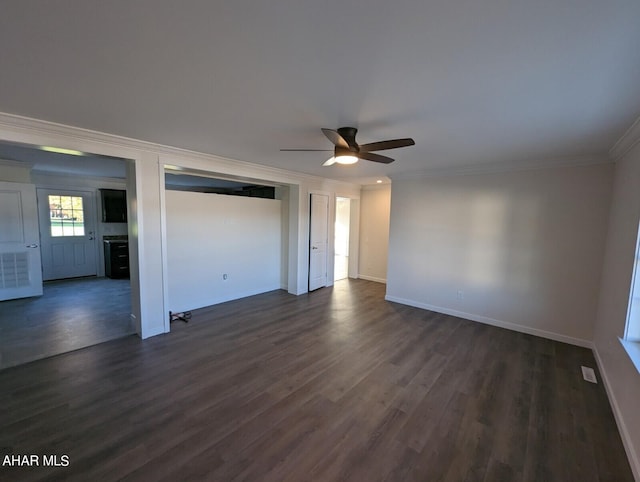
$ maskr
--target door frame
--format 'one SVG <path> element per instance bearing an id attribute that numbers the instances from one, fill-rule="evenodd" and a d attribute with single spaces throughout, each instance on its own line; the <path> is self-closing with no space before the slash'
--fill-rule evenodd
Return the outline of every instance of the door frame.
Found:
<path id="1" fill-rule="evenodd" d="M 325 283 L 322 287 L 333 286 L 334 267 L 333 263 L 328 261 L 333 259 L 334 253 L 334 245 L 333 240 L 334 234 L 335 212 L 335 194 L 330 192 L 324 191 L 310 190 L 308 197 L 308 230 L 307 273 L 307 291 L 310 292 L 311 270 L 311 253 L 312 249 L 311 242 L 312 212 L 312 195 L 321 195 L 327 197 L 327 206 L 326 255 L 325 266 L 326 278 Z"/>

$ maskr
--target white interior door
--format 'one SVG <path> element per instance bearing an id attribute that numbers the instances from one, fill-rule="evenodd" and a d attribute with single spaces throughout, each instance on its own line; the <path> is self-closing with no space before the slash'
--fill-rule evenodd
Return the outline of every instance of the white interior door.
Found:
<path id="1" fill-rule="evenodd" d="M 39 218 L 41 230 L 42 262 L 43 280 L 50 280 L 97 275 L 95 236 L 95 224 L 94 193 L 87 191 L 37 189 Z"/>
<path id="2" fill-rule="evenodd" d="M 0 301 L 42 295 L 43 291 L 42 284 L 41 258 L 39 243 L 38 223 L 35 186 L 29 184 L 0 182 Z"/>
<path id="3" fill-rule="evenodd" d="M 309 292 L 327 285 L 327 275 L 328 221 L 328 195 L 311 194 L 310 209 L 310 232 L 309 273 Z"/>

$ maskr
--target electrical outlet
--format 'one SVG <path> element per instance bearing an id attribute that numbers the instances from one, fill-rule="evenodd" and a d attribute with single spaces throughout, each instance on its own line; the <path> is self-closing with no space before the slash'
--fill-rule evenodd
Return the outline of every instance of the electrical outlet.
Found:
<path id="1" fill-rule="evenodd" d="M 458 290 L 456 296 L 458 300 L 463 300 L 464 298 L 464 292 L 462 290 Z"/>

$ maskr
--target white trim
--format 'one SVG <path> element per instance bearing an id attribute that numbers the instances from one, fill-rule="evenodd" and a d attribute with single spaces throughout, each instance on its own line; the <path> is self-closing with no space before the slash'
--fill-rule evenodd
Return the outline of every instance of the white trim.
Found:
<path id="1" fill-rule="evenodd" d="M 582 157 L 574 157 L 506 162 L 484 163 L 476 165 L 469 165 L 453 167 L 430 168 L 422 170 L 390 175 L 392 182 L 399 180 L 423 179 L 428 178 L 450 176 L 492 174 L 567 167 L 578 167 L 613 163 L 613 160 L 605 153 L 597 155 Z"/>
<path id="2" fill-rule="evenodd" d="M 162 267 L 163 277 L 162 281 L 163 291 L 163 310 L 164 332 L 168 334 L 171 330 L 171 318 L 169 314 L 169 289 L 168 284 L 169 276 L 168 263 L 167 240 L 166 205 L 166 193 L 165 178 L 166 166 L 159 157 L 158 167 L 159 173 L 160 212 L 160 218 Z"/>
<path id="3" fill-rule="evenodd" d="M 610 383 L 602 360 L 596 347 L 594 345 L 593 350 L 598 368 L 604 383 L 606 393 L 613 411 L 614 416 L 632 472 L 636 481 L 640 481 L 640 460 L 634 446 L 620 409 Z"/>
<path id="4" fill-rule="evenodd" d="M 254 296 L 281 290 L 279 283 L 262 286 L 262 287 L 244 291 L 235 294 L 230 298 L 225 297 L 206 305 L 198 306 L 193 306 L 182 308 L 179 307 L 172 312 L 176 313 L 182 311 L 191 311 L 218 305 L 232 301 L 235 301 Z M 168 316 L 169 311 L 167 311 L 167 320 Z"/>
<path id="5" fill-rule="evenodd" d="M 624 157 L 632 148 L 640 142 L 640 116 L 619 139 L 618 139 L 609 152 L 610 157 L 615 161 L 617 161 Z"/>
<path id="6" fill-rule="evenodd" d="M 387 282 L 386 278 L 380 278 L 366 275 L 360 274 L 359 273 L 358 278 L 365 280 L 381 283 L 386 284 Z"/>
<path id="7" fill-rule="evenodd" d="M 627 353 L 638 372 L 640 373 L 640 342 L 637 341 L 627 340 L 619 338 L 620 343 L 622 344 Z"/>
<path id="8" fill-rule="evenodd" d="M 32 144 L 31 138 L 35 132 L 41 136 L 55 136 L 51 140 L 57 147 L 70 148 L 77 150 L 84 150 L 93 154 L 107 155 L 130 159 L 134 159 L 134 155 L 127 155 L 118 150 L 114 154 L 112 149 L 104 149 L 108 152 L 95 152 L 95 146 L 86 146 L 87 141 L 102 144 L 106 147 L 118 147 L 136 151 L 148 151 L 163 157 L 162 164 L 181 165 L 191 168 L 199 168 L 188 164 L 204 162 L 203 166 L 212 161 L 216 162 L 216 172 L 238 176 L 238 172 L 250 172 L 252 178 L 286 184 L 291 183 L 296 184 L 302 182 L 329 184 L 337 190 L 341 187 L 349 193 L 358 183 L 352 183 L 254 163 L 160 144 L 51 122 L 0 112 L 0 128 L 13 131 L 15 135 L 10 141 Z M 60 139 L 61 135 L 68 139 Z M 186 164 L 182 161 L 192 161 Z"/>
<path id="9" fill-rule="evenodd" d="M 386 295 L 385 300 L 399 303 L 427 310 L 445 314 L 510 330 L 540 337 L 573 345 L 593 349 L 593 342 L 588 340 L 568 336 L 556 333 L 529 327 L 509 322 L 494 319 L 482 316 L 450 309 L 427 304 L 397 297 Z"/>

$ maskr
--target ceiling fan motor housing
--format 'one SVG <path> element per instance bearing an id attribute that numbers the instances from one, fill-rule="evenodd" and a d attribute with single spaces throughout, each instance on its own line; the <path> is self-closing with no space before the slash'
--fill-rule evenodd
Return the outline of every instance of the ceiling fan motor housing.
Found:
<path id="1" fill-rule="evenodd" d="M 357 128 L 351 127 L 342 127 L 337 129 L 338 134 L 346 141 L 349 146 L 349 150 L 352 152 L 359 152 L 359 147 L 355 140 L 355 137 L 357 133 Z"/>

